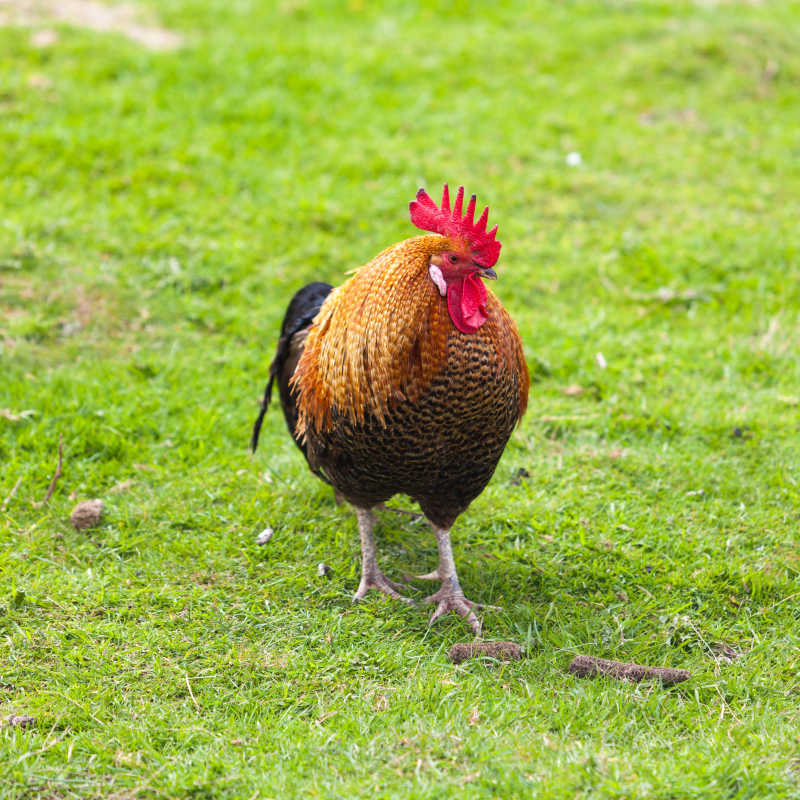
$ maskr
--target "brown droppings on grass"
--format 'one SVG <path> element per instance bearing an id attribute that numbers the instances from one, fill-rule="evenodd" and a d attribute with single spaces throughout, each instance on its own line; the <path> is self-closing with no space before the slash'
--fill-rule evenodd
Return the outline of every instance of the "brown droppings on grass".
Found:
<path id="1" fill-rule="evenodd" d="M 449 655 L 450 660 L 457 664 L 472 658 L 491 658 L 502 661 L 513 661 L 520 660 L 523 654 L 520 645 L 510 641 L 475 641 L 473 642 L 460 642 L 455 644 L 450 648 Z"/>
<path id="2" fill-rule="evenodd" d="M 681 682 L 690 678 L 691 674 L 688 670 L 662 667 L 650 667 L 632 663 L 609 660 L 583 655 L 578 655 L 573 659 L 568 668 L 569 672 L 578 677 L 595 677 L 599 675 L 605 675 L 616 679 L 637 682 L 645 680 L 660 679 L 665 686 Z"/>
<path id="3" fill-rule="evenodd" d="M 103 510 L 103 501 L 99 499 L 95 499 L 79 503 L 73 510 L 70 516 L 70 523 L 78 530 L 86 530 L 98 524 L 101 518 Z"/>

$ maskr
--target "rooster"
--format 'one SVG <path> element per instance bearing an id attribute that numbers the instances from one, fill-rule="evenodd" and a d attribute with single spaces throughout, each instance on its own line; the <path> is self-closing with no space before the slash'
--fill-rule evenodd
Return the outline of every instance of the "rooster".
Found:
<path id="1" fill-rule="evenodd" d="M 484 286 L 484 279 L 493 279 L 501 245 L 496 239 L 497 225 L 487 232 L 488 206 L 474 222 L 476 199 L 473 194 L 462 217 L 464 190 L 461 186 L 451 210 L 447 184 L 439 207 L 422 188 L 409 206 L 411 223 L 428 234 L 403 241 L 382 252 L 336 289 L 325 283 L 312 283 L 298 291 L 289 305 L 251 442 L 254 451 L 275 380 L 289 431 L 315 473 L 355 507 L 361 543 L 362 575 L 354 599 L 359 600 L 372 588 L 407 602 L 401 585 L 387 578 L 378 566 L 373 533 L 376 518 L 372 510 L 399 492 L 417 501 L 436 537 L 439 561 L 436 570 L 417 578 L 441 581 L 441 587 L 425 601 L 436 605 L 431 623 L 451 610 L 464 618 L 477 635 L 482 627 L 474 609 L 482 606 L 467 599 L 460 585 L 450 542 L 451 525 L 489 482 L 512 431 L 527 407 L 529 377 L 517 328 L 497 297 Z"/>

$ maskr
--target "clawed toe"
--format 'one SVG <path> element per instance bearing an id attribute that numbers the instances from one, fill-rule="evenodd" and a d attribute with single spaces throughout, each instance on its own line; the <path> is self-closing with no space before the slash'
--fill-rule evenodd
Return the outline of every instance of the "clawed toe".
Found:
<path id="1" fill-rule="evenodd" d="M 480 636 L 482 627 L 482 623 L 478 618 L 472 608 L 471 604 L 463 599 L 453 598 L 439 601 L 436 608 L 429 621 L 429 626 L 450 611 L 455 612 L 467 622 L 476 636 Z"/>
<path id="2" fill-rule="evenodd" d="M 354 601 L 358 601 L 364 598 L 370 589 L 374 589 L 409 604 L 413 604 L 413 600 L 404 596 L 400 593 L 404 586 L 388 578 L 379 570 L 375 570 L 374 572 L 368 575 L 363 574 L 358 589 L 354 595 Z"/>
<path id="3" fill-rule="evenodd" d="M 431 625 L 451 610 L 467 621 L 476 636 L 480 635 L 482 624 L 475 613 L 474 608 L 496 608 L 491 606 L 485 606 L 467 599 L 458 585 L 454 586 L 444 584 L 440 590 L 426 598 L 424 602 L 431 604 L 436 602 L 436 607 L 429 621 Z"/>
<path id="4" fill-rule="evenodd" d="M 416 580 L 441 580 L 441 577 L 439 573 L 438 569 L 433 571 L 422 575 L 413 575 L 408 573 L 404 573 L 403 577 L 404 581 L 409 582 Z"/>

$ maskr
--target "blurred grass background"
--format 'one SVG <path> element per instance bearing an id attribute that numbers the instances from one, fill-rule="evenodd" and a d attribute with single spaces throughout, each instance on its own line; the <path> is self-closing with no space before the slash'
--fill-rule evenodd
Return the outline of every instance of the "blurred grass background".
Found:
<path id="1" fill-rule="evenodd" d="M 0 727 L 0 782 L 4 797 L 601 797 L 798 797 L 798 604 L 800 271 L 797 230 L 800 177 L 799 3 L 506 3 L 170 2 L 111 7 L 112 31 L 91 30 L 97 6 L 0 2 L 0 639 L 0 716 L 30 714 L 33 727 Z M 514 665 L 449 664 L 445 650 L 468 633 L 456 616 L 428 630 L 426 614 L 377 597 L 352 607 L 360 564 L 354 518 L 308 473 L 276 410 L 269 413 L 259 454 L 252 460 L 245 450 L 285 305 L 307 280 L 342 281 L 345 272 L 414 232 L 406 207 L 420 184 L 435 192 L 444 181 L 464 185 L 489 205 L 504 245 L 496 290 L 519 324 L 534 382 L 530 407 L 491 484 L 454 528 L 456 558 L 468 596 L 504 607 L 485 616 L 485 636 L 523 642 L 529 658 Z M 576 652 L 692 669 L 692 681 L 670 690 L 574 680 L 563 669 Z M 425 527 L 384 514 L 378 540 L 389 575 L 431 568 L 436 546 Z M 102 497 L 104 522 L 86 535 L 66 522 L 75 501 Z M 134 35 L 137 26 L 180 36 L 180 47 L 154 50 Z M 54 470 L 59 433 L 64 437 L 64 474 L 49 505 L 38 507 Z M 268 525 L 276 535 L 261 549 L 254 539 Z M 333 567 L 330 581 L 316 576 L 320 560 Z"/>

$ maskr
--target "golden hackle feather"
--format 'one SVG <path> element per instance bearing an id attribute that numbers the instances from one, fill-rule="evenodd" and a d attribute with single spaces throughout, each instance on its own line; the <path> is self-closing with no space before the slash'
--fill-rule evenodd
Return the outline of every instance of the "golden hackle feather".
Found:
<path id="1" fill-rule="evenodd" d="M 445 301 L 428 275 L 429 257 L 452 247 L 450 239 L 436 234 L 408 239 L 380 253 L 327 297 L 308 335 L 303 352 L 292 380 L 298 395 L 299 420 L 297 433 L 302 436 L 310 423 L 320 432 L 330 426 L 334 409 L 355 424 L 363 423 L 368 413 L 384 424 L 386 411 L 396 402 L 415 402 L 447 362 L 450 337 L 464 336 L 452 326 Z M 493 293 L 487 292 L 488 321 L 473 335 L 491 338 L 497 357 L 497 368 L 519 373 L 522 392 L 520 414 L 527 402 L 528 374 L 515 325 Z"/>

